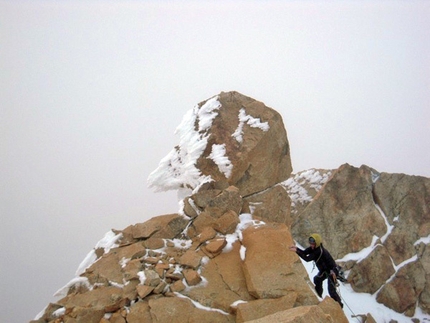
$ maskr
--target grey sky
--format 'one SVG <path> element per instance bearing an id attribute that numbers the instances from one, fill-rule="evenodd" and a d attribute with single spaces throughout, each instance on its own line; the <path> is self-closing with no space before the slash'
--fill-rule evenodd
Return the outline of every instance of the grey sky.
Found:
<path id="1" fill-rule="evenodd" d="M 178 211 L 176 192 L 154 193 L 146 188 L 146 179 L 160 161 L 179 141 L 173 133 L 186 111 L 197 103 L 223 91 L 236 90 L 263 102 L 281 113 L 288 133 L 294 171 L 312 168 L 336 168 L 346 162 L 356 166 L 365 164 L 381 171 L 430 177 L 430 1 L 239 1 L 208 2 L 204 1 L 12 1 L 0 1 L 0 42 L 1 210 L 1 304 L 8 304 L 0 312 L 0 322 L 22 322 L 30 320 L 52 300 L 52 294 L 74 277 L 75 271 L 89 250 L 112 228 L 121 229 L 154 216 Z"/>

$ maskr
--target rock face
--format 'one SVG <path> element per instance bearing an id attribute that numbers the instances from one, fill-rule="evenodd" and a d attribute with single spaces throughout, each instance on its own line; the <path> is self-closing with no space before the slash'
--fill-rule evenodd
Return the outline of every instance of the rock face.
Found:
<path id="1" fill-rule="evenodd" d="M 148 322 L 349 322 L 338 303 L 329 298 L 321 301 L 316 297 L 304 266 L 296 254 L 287 250 L 294 240 L 304 244 L 311 232 L 319 232 L 330 251 L 348 271 L 350 284 L 357 291 L 377 294 L 378 301 L 398 311 L 412 315 L 417 304 L 424 312 L 430 313 L 430 294 L 429 201 L 430 191 L 429 179 L 403 175 L 381 174 L 366 166 L 356 168 L 346 164 L 335 170 L 310 170 L 292 175 L 288 141 L 281 116 L 260 102 L 235 92 L 222 93 L 199 104 L 187 113 L 177 131 L 181 138 L 179 145 L 172 150 L 149 177 L 149 185 L 158 190 L 179 189 L 182 197 L 179 212 L 155 217 L 143 223 L 138 223 L 121 230 L 112 230 L 101 240 L 79 267 L 77 276 L 57 292 L 58 301 L 48 305 L 42 314 L 32 322 L 100 323 L 115 322 L 127 323 Z"/>
<path id="2" fill-rule="evenodd" d="M 358 168 L 346 164 L 333 171 L 307 171 L 302 174 L 296 174 L 282 184 L 290 194 L 292 206 L 296 212 L 292 212 L 292 236 L 302 244 L 306 244 L 307 236 L 313 232 L 320 232 L 324 239 L 324 244 L 343 267 L 349 272 L 348 279 L 354 291 L 375 294 L 377 301 L 398 312 L 413 317 L 417 304 L 425 313 L 430 313 L 429 255 L 430 191 L 430 179 L 424 177 L 382 173 L 364 165 Z M 309 183 L 318 178 L 321 185 L 314 185 L 317 189 L 309 190 Z M 328 178 L 324 178 L 324 174 L 331 174 Z M 300 204 L 297 208 L 293 203 Z"/>
<path id="3" fill-rule="evenodd" d="M 374 235 L 381 236 L 386 232 L 386 226 L 383 218 L 374 203 L 372 191 L 372 170 L 364 166 L 358 169 L 348 165 L 344 165 L 335 171 L 330 180 L 325 184 L 324 189 L 319 192 L 312 201 L 294 220 L 292 227 L 293 236 L 304 246 L 310 232 L 318 232 L 323 236 L 327 246 L 330 246 L 330 251 L 335 259 L 340 258 L 352 252 L 358 252 L 364 246 L 369 246 Z"/>
<path id="4" fill-rule="evenodd" d="M 160 164 L 159 168 L 152 173 L 149 178 L 149 185 L 159 190 L 188 188 L 193 190 L 205 183 L 211 183 L 221 189 L 231 185 L 237 187 L 241 196 L 245 197 L 256 192 L 262 191 L 288 178 L 292 170 L 290 155 L 290 149 L 284 125 L 281 116 L 277 112 L 260 102 L 236 92 L 224 92 L 199 104 L 187 113 L 177 131 L 181 138 L 180 143 Z"/>

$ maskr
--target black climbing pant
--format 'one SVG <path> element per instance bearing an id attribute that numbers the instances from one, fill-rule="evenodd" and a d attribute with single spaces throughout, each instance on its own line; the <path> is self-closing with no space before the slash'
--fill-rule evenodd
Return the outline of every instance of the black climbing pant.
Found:
<path id="1" fill-rule="evenodd" d="M 328 291 L 331 298 L 332 298 L 339 303 L 342 308 L 344 306 L 343 305 L 339 296 L 336 290 L 335 283 L 332 276 L 329 273 L 325 272 L 319 273 L 314 278 L 315 290 L 320 297 L 322 297 L 323 289 L 323 281 L 327 279 L 328 277 Z"/>

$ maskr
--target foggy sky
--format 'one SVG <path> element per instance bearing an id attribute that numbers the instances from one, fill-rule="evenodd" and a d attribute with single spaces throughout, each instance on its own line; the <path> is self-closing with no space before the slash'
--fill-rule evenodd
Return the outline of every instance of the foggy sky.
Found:
<path id="1" fill-rule="evenodd" d="M 72 279 L 79 263 L 110 228 L 121 229 L 158 215 L 178 212 L 176 192 L 154 193 L 147 188 L 146 178 L 180 139 L 173 134 L 184 114 L 196 104 L 223 91 L 235 90 L 261 101 L 281 113 L 288 135 L 294 172 L 311 168 L 336 169 L 345 162 L 357 167 L 365 164 L 381 172 L 400 173 L 430 177 L 430 1 L 221 1 L 12 1 L 0 1 L 0 73 L 1 179 L 0 302 L 5 305 L 0 312 L 0 322 L 24 322 L 33 319 L 53 298 L 53 293 Z"/>

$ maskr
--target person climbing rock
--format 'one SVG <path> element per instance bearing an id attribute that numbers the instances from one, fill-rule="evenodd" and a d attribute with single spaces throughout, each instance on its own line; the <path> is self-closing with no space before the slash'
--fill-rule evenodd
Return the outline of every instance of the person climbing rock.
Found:
<path id="1" fill-rule="evenodd" d="M 289 247 L 290 250 L 295 252 L 304 260 L 308 262 L 310 261 L 314 261 L 319 271 L 317 275 L 313 279 L 316 291 L 320 298 L 322 297 L 323 289 L 323 281 L 328 278 L 328 289 L 329 295 L 343 307 L 340 297 L 336 290 L 336 277 L 338 273 L 337 265 L 327 249 L 323 248 L 322 240 L 319 234 L 314 233 L 310 235 L 309 240 L 310 247 L 302 250 L 294 245 Z"/>

